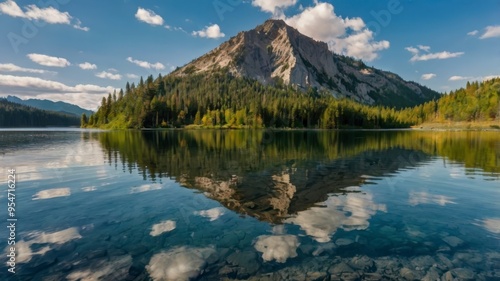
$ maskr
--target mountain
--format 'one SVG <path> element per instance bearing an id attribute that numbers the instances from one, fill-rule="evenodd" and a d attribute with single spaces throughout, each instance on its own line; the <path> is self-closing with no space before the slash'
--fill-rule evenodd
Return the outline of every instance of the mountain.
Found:
<path id="1" fill-rule="evenodd" d="M 393 73 L 366 66 L 362 61 L 336 54 L 330 51 L 326 43 L 317 41 L 304 35 L 281 20 L 270 20 L 250 31 L 241 32 L 215 49 L 173 72 L 173 75 L 182 76 L 203 73 L 208 73 L 220 69 L 226 69 L 235 76 L 255 79 L 266 85 L 273 85 L 281 82 L 303 90 L 313 87 L 319 90 L 326 90 L 338 98 L 346 97 L 368 105 L 384 105 L 398 107 L 404 107 L 413 106 L 440 97 L 438 93 L 426 87 L 413 82 L 406 81 L 397 75 Z"/>
<path id="2" fill-rule="evenodd" d="M 436 100 L 441 97 L 438 93 L 414 82 L 408 82 L 395 74 L 366 66 L 362 61 L 330 52 L 326 43 L 316 41 L 300 33 L 280 20 L 269 20 L 250 31 L 242 32 L 208 53 L 165 76 L 141 78 L 138 84 L 127 84 L 117 97 L 111 95 L 103 99 L 98 111 L 82 122 L 82 127 L 93 127 L 113 129 L 136 128 L 198 127 L 213 128 L 315 128 L 330 129 L 353 128 L 405 128 L 423 121 L 422 110 L 416 107 L 427 102 L 429 108 L 436 109 Z"/>
<path id="3" fill-rule="evenodd" d="M 13 96 L 7 96 L 7 100 L 11 102 L 24 105 L 29 106 L 43 110 L 53 111 L 55 112 L 59 112 L 72 115 L 79 117 L 84 113 L 88 116 L 94 112 L 82 108 L 73 104 L 71 104 L 59 101 L 60 102 L 54 102 L 49 100 L 45 100 L 33 99 L 23 100 L 17 97 Z"/>
<path id="4" fill-rule="evenodd" d="M 0 98 L 0 128 L 10 128 L 33 127 L 61 127 L 80 126 L 80 119 L 75 116 L 61 113 L 42 110 L 16 103 L 10 102 L 4 98 Z"/>

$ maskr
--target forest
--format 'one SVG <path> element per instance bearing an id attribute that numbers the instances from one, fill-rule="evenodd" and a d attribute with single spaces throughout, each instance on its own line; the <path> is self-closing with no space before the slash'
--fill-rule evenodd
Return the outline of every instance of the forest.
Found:
<path id="1" fill-rule="evenodd" d="M 27 106 L 14 103 L 7 101 L 6 99 L 0 98 L 0 127 L 3 128 L 36 127 L 62 127 L 79 126 L 81 123 L 79 118 L 61 113 L 46 111 Z"/>
<path id="2" fill-rule="evenodd" d="M 498 120 L 500 113 L 500 78 L 480 82 L 467 83 L 466 87 L 446 94 L 439 98 L 414 107 L 399 109 L 393 107 L 364 105 L 347 98 L 337 100 L 330 93 L 311 88 L 304 90 L 275 81 L 274 85 L 264 85 L 255 80 L 231 76 L 228 72 L 220 70 L 207 74 L 177 76 L 171 75 L 163 77 L 159 75 L 155 80 L 151 75 L 144 81 L 142 77 L 137 85 L 127 83 L 124 91 L 116 92 L 103 99 L 99 110 L 90 116 L 82 115 L 81 126 L 116 129 L 135 128 L 178 128 L 183 127 L 222 128 L 308 128 L 331 129 L 360 128 L 405 128 L 427 122 L 465 121 L 469 122 Z"/>

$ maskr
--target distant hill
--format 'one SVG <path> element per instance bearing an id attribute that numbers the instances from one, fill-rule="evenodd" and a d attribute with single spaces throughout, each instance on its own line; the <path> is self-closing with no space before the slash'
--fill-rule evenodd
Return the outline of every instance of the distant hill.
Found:
<path id="1" fill-rule="evenodd" d="M 34 127 L 63 127 L 80 126 L 80 120 L 77 116 L 56 112 L 46 111 L 23 105 L 11 102 L 4 98 L 0 98 L 0 128 L 11 128 Z"/>
<path id="2" fill-rule="evenodd" d="M 64 102 L 58 101 L 60 102 L 55 102 L 48 100 L 33 99 L 23 100 L 17 97 L 13 96 L 8 96 L 7 99 L 10 103 L 11 102 L 24 105 L 33 107 L 38 109 L 59 112 L 80 117 L 84 112 L 88 116 L 92 114 L 93 112 L 89 110 L 84 109 L 76 105 Z"/>

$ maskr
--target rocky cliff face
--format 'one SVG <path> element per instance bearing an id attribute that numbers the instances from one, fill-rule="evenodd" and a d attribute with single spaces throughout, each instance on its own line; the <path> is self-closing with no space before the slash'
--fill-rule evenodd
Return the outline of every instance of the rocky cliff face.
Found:
<path id="1" fill-rule="evenodd" d="M 234 76 L 253 78 L 265 84 L 273 84 L 279 81 L 303 89 L 311 87 L 328 91 L 337 97 L 348 97 L 366 104 L 381 104 L 401 107 L 415 105 L 436 98 L 439 94 L 416 83 L 405 81 L 395 74 L 368 67 L 361 61 L 335 54 L 329 50 L 326 43 L 317 41 L 300 33 L 280 20 L 269 20 L 252 30 L 240 33 L 210 52 L 175 71 L 173 75 L 186 75 L 213 71 L 222 68 L 227 68 Z"/>

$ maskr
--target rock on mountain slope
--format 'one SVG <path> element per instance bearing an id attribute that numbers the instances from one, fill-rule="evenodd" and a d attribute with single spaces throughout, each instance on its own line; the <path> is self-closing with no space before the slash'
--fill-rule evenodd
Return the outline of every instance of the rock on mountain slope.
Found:
<path id="1" fill-rule="evenodd" d="M 439 97 L 438 93 L 416 83 L 405 81 L 395 74 L 366 66 L 363 62 L 347 57 L 335 54 L 329 50 L 326 43 L 317 41 L 300 33 L 281 20 L 270 20 L 250 31 L 241 32 L 215 49 L 177 70 L 172 75 L 187 75 L 195 73 L 208 73 L 217 69 L 226 68 L 234 75 L 238 77 L 246 77 L 256 79 L 265 84 L 272 84 L 279 81 L 304 89 L 311 87 L 331 92 L 335 97 L 349 97 L 357 101 L 367 104 L 380 104 L 399 107 L 415 105 Z"/>

